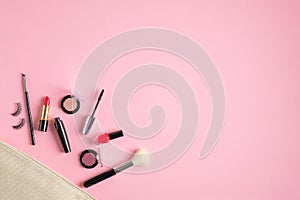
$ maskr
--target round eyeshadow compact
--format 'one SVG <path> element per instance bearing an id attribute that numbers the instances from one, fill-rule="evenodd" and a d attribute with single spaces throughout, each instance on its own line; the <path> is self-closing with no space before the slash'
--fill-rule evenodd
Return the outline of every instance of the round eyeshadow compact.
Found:
<path id="1" fill-rule="evenodd" d="M 89 149 L 85 150 L 80 154 L 80 162 L 82 166 L 89 169 L 93 168 L 98 165 L 98 160 L 96 151 Z"/>
<path id="2" fill-rule="evenodd" d="M 64 112 L 68 114 L 73 114 L 77 112 L 79 110 L 80 106 L 80 101 L 73 95 L 68 95 L 64 97 L 63 98 L 61 101 L 61 107 Z"/>

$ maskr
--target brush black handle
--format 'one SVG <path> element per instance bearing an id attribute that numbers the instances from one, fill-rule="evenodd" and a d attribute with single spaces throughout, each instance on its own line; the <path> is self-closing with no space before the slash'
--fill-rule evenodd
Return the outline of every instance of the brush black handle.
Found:
<path id="1" fill-rule="evenodd" d="M 99 104 L 99 102 L 100 102 L 104 92 L 104 89 L 102 89 L 101 93 L 100 93 L 96 104 L 91 116 L 94 117 L 96 111 Z"/>
<path id="2" fill-rule="evenodd" d="M 109 170 L 90 179 L 84 182 L 84 187 L 87 188 L 106 179 L 115 175 L 116 175 L 116 171 L 115 173 L 114 169 L 110 169 L 112 170 Z"/>
<path id="3" fill-rule="evenodd" d="M 27 91 L 25 91 L 26 104 L 28 117 L 29 124 L 31 137 L 31 141 L 32 145 L 35 145 L 35 139 L 33 125 L 32 121 L 32 117 L 30 107 L 29 96 Z"/>

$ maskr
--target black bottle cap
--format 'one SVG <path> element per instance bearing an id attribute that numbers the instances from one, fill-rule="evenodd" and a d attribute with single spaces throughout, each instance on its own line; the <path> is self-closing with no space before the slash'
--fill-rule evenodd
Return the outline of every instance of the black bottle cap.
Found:
<path id="1" fill-rule="evenodd" d="M 68 138 L 63 122 L 59 117 L 56 117 L 54 123 L 54 125 L 57 131 L 62 145 L 65 152 L 66 153 L 72 152 L 71 151 L 71 149 Z"/>
<path id="2" fill-rule="evenodd" d="M 113 132 L 112 132 L 108 134 L 110 140 L 116 139 L 116 138 L 124 136 L 123 133 L 123 131 L 121 130 Z"/>

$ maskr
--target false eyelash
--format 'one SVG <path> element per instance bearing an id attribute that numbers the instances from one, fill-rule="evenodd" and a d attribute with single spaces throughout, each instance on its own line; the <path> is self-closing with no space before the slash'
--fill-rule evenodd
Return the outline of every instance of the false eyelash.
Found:
<path id="1" fill-rule="evenodd" d="M 17 103 L 17 109 L 14 113 L 10 114 L 13 116 L 17 116 L 21 113 L 22 109 L 22 104 L 21 103 Z"/>
<path id="2" fill-rule="evenodd" d="M 22 118 L 19 124 L 17 125 L 12 126 L 13 129 L 18 130 L 22 128 L 25 124 L 25 118 Z"/>

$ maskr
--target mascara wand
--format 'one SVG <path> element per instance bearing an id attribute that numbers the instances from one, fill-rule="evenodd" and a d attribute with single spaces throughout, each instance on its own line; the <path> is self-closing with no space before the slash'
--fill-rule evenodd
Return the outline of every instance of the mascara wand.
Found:
<path id="1" fill-rule="evenodd" d="M 26 84 L 26 77 L 24 73 L 22 73 L 23 87 L 25 96 L 26 106 L 28 118 L 30 131 L 31 137 L 31 141 L 32 145 L 35 145 L 35 139 L 33 125 L 31 112 L 30 108 L 30 104 L 29 97 Z"/>
<path id="2" fill-rule="evenodd" d="M 98 107 L 100 101 L 103 95 L 104 91 L 104 90 L 103 88 L 98 98 L 97 102 L 93 111 L 92 114 L 87 117 L 83 130 L 83 134 L 86 135 L 88 133 L 92 126 L 95 120 L 95 113 Z"/>

